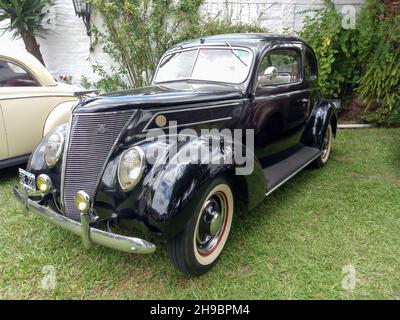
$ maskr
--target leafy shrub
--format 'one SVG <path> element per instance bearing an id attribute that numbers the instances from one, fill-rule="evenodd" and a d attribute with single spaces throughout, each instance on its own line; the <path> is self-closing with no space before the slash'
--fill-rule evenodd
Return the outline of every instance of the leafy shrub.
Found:
<path id="1" fill-rule="evenodd" d="M 252 23 L 235 22 L 232 18 L 233 11 L 229 9 L 228 0 L 225 3 L 224 9 L 220 11 L 213 17 L 208 16 L 204 17 L 200 23 L 199 27 L 192 37 L 197 37 L 215 35 L 219 34 L 234 33 L 267 33 L 268 29 L 259 25 L 259 19 Z"/>
<path id="2" fill-rule="evenodd" d="M 119 88 L 133 87 L 145 85 L 149 82 L 153 68 L 161 54 L 174 43 L 187 38 L 193 31 L 197 25 L 199 20 L 198 9 L 203 0 L 184 0 L 177 2 L 170 0 L 153 1 L 149 0 L 138 1 L 132 0 L 117 1 L 103 0 L 88 0 L 92 5 L 102 16 L 104 23 L 103 28 L 93 27 L 94 45 L 101 45 L 103 50 L 115 61 L 109 74 L 101 65 L 93 65 L 94 72 L 100 76 L 101 80 L 94 86 L 107 91 Z"/>
<path id="3" fill-rule="evenodd" d="M 379 106 L 375 112 L 366 116 L 365 120 L 381 125 L 392 126 L 400 123 L 400 24 L 400 15 L 394 12 L 387 6 L 383 2 L 374 0 L 367 0 L 359 18 L 359 47 L 360 53 L 359 58 L 363 68 L 363 75 L 360 81 L 357 93 L 363 101 L 367 104 L 367 108 L 376 103 Z"/>
<path id="4" fill-rule="evenodd" d="M 367 113 L 364 117 L 364 118 L 367 122 L 372 123 L 378 126 L 387 127 L 399 127 L 400 125 L 400 105 L 396 105 L 391 111 L 389 108 L 385 108 L 379 107 L 376 111 Z"/>
<path id="5" fill-rule="evenodd" d="M 399 10 L 394 10 L 393 2 L 390 6 L 390 1 L 367 0 L 362 9 L 357 20 L 357 29 L 353 30 L 342 29 L 342 15 L 336 11 L 331 1 L 326 0 L 324 9 L 313 10 L 314 16 L 307 16 L 304 21 L 304 29 L 300 32 L 301 36 L 311 44 L 315 50 L 319 61 L 320 84 L 322 92 L 326 98 L 345 98 L 351 95 L 356 95 L 366 106 L 364 120 L 379 125 L 392 126 L 400 123 L 400 60 L 400 19 Z M 377 106 L 373 110 L 369 109 L 372 105 Z"/>
<path id="6" fill-rule="evenodd" d="M 223 19 L 203 19 L 198 12 L 203 0 L 161 0 L 157 1 L 145 0 L 139 2 L 134 0 L 115 1 L 105 0 L 88 0 L 101 15 L 104 21 L 102 28 L 92 27 L 92 33 L 94 37 L 94 45 L 100 45 L 104 51 L 115 61 L 111 67 L 111 72 L 107 72 L 103 66 L 96 64 L 92 64 L 94 72 L 100 76 L 100 80 L 94 83 L 90 83 L 87 78 L 83 77 L 81 83 L 85 87 L 93 87 L 105 91 L 110 91 L 141 86 L 149 84 L 158 61 L 163 53 L 175 44 L 189 39 L 207 35 L 236 32 L 267 32 L 256 24 L 233 24 L 228 15 Z"/>
<path id="7" fill-rule="evenodd" d="M 322 95 L 327 98 L 342 99 L 351 93 L 360 76 L 358 61 L 354 57 L 358 54 L 357 43 L 357 36 L 358 32 L 354 30 L 342 28 L 342 16 L 335 8 L 332 2 L 325 0 L 325 7 L 317 10 L 309 10 L 302 13 L 312 13 L 305 16 L 303 30 L 298 34 L 313 47 L 317 56 L 319 65 L 319 79 Z"/>

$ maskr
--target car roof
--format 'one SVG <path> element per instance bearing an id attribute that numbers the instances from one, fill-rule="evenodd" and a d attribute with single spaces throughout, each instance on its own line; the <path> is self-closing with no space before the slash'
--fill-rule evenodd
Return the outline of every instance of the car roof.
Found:
<path id="1" fill-rule="evenodd" d="M 274 42 L 299 42 L 308 45 L 306 42 L 299 37 L 292 35 L 275 34 L 263 33 L 234 33 L 232 34 L 226 34 L 207 36 L 186 41 L 180 43 L 169 50 L 169 51 L 174 50 L 178 48 L 187 48 L 196 46 L 201 45 L 226 45 L 229 43 L 230 46 L 242 46 L 256 49 L 264 47 L 267 43 Z"/>
<path id="2" fill-rule="evenodd" d="M 6 59 L 19 65 L 30 72 L 33 77 L 43 86 L 52 86 L 57 85 L 57 83 L 52 76 L 48 70 L 31 54 L 24 49 L 19 47 L 14 46 L 10 46 L 6 48 L 0 48 L 0 58 Z"/>

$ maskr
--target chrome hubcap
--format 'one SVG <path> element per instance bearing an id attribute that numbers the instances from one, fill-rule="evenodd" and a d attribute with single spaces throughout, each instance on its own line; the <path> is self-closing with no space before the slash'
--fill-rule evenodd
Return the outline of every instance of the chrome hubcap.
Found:
<path id="1" fill-rule="evenodd" d="M 226 217 L 226 206 L 225 199 L 224 195 L 219 192 L 217 192 L 208 199 L 206 201 L 203 206 L 196 232 L 196 239 L 197 249 L 200 254 L 205 255 L 209 254 L 218 246 L 219 240 L 223 234 Z"/>

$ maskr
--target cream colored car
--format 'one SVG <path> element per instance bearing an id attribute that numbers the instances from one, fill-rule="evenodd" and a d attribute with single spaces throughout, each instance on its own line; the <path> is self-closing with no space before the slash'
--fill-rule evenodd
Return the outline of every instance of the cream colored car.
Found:
<path id="1" fill-rule="evenodd" d="M 71 110 L 77 99 L 74 93 L 74 88 L 70 85 L 57 82 L 48 71 L 37 59 L 27 52 L 0 48 L 0 169 L 6 167 L 23 163 L 28 159 L 30 154 L 45 134 L 60 124 L 67 122 L 70 116 Z"/>

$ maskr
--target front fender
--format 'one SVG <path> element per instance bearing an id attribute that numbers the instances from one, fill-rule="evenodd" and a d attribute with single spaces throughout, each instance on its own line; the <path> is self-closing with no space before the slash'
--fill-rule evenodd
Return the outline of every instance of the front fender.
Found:
<path id="1" fill-rule="evenodd" d="M 234 161 L 229 164 L 223 162 L 227 155 L 225 148 L 213 148 L 210 154 L 211 161 L 205 162 L 201 157 L 200 153 L 191 158 L 189 162 L 181 162 L 182 156 L 192 147 L 196 149 L 208 145 L 208 138 L 202 136 L 188 141 L 178 142 L 176 152 L 172 154 L 170 145 L 164 145 L 160 148 L 164 149 L 163 156 L 158 158 L 155 163 L 147 166 L 141 183 L 128 193 L 124 193 L 121 189 L 116 178 L 118 162 L 123 150 L 107 166 L 99 191 L 97 198 L 105 200 L 110 205 L 116 207 L 114 211 L 118 214 L 119 219 L 123 224 L 137 228 L 165 239 L 172 238 L 182 231 L 188 221 L 194 213 L 192 208 L 193 200 L 198 194 L 200 189 L 209 181 L 223 174 L 234 182 L 232 187 L 246 194 L 248 207 L 252 208 L 265 197 L 265 181 L 261 167 L 251 152 L 254 162 L 254 168 L 250 174 L 245 176 L 235 176 L 235 171 L 240 165 Z M 141 142 L 140 146 L 146 153 L 158 143 L 155 142 Z"/>
<path id="2" fill-rule="evenodd" d="M 58 132 L 66 138 L 68 124 L 62 124 L 49 132 L 40 142 L 34 151 L 31 155 L 27 165 L 27 170 L 36 176 L 36 177 L 40 174 L 45 174 L 51 178 L 52 184 L 54 188 L 54 195 L 58 200 L 60 196 L 61 176 L 64 153 L 63 151 L 59 160 L 54 167 L 50 168 L 46 165 L 44 156 L 45 152 L 45 149 L 48 139 L 53 133 Z"/>
<path id="3" fill-rule="evenodd" d="M 334 104 L 328 101 L 317 101 L 314 105 L 301 140 L 304 145 L 320 149 L 322 146 L 327 126 L 331 123 L 334 134 L 336 134 L 337 112 L 336 108 Z"/>
<path id="4" fill-rule="evenodd" d="M 46 165 L 44 156 L 45 152 L 45 148 L 49 137 L 54 133 L 57 132 L 61 134 L 66 138 L 68 125 L 69 124 L 65 123 L 58 126 L 50 131 L 40 142 L 34 151 L 31 155 L 27 165 L 27 170 L 36 175 L 43 173 L 47 174 L 52 179 L 54 187 L 55 185 L 54 183 L 56 180 L 58 184 L 61 177 L 61 169 L 63 161 L 64 153 L 63 151 L 59 160 L 54 167 L 50 168 Z"/>

